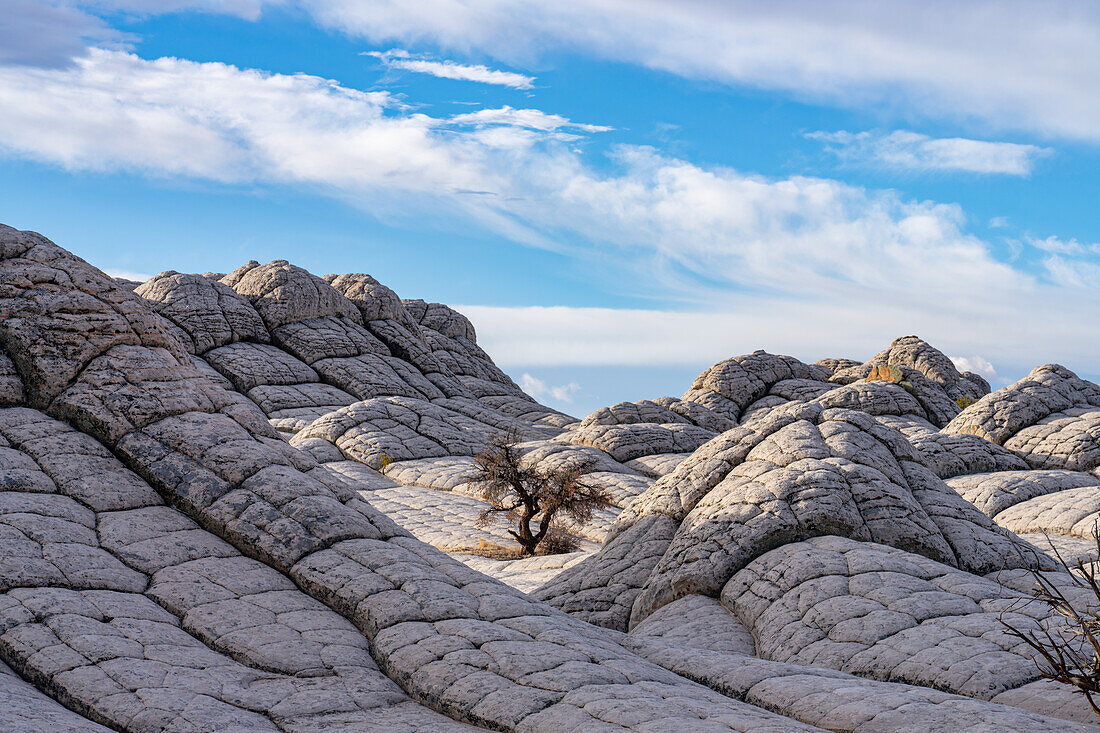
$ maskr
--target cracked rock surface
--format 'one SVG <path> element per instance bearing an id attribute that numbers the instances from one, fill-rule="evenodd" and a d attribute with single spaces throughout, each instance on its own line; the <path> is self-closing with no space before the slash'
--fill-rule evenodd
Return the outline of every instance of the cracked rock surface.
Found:
<path id="1" fill-rule="evenodd" d="M 1070 551 L 1100 511 L 1091 439 L 1100 390 L 1060 367 L 1041 367 L 1022 383 L 996 393 L 917 337 L 902 338 L 867 363 L 834 358 L 814 365 L 762 352 L 727 359 L 702 373 L 684 395 L 613 405 L 578 420 L 532 400 L 478 346 L 473 323 L 446 305 L 402 298 L 366 274 L 316 276 L 288 262 L 248 263 L 228 274 L 165 272 L 142 284 L 115 281 L 36 233 L 0 229 L 0 729 L 14 731 L 615 731 L 962 730 L 1098 730 L 1080 698 L 1038 679 L 1032 655 L 998 630 L 995 617 L 1043 558 L 1036 533 L 1051 532 Z M 484 504 L 468 480 L 475 453 L 502 430 L 519 435 L 524 462 L 548 468 L 583 462 L 614 504 L 584 525 L 562 525 L 579 546 L 574 552 L 513 560 L 506 520 L 476 526 Z M 1027 607 L 1014 610 L 1020 623 L 1049 628 L 1058 621 Z M 1012 531 L 1022 532 L 1038 551 L 1021 556 Z M 959 397 L 982 398 L 960 413 Z"/>
<path id="2" fill-rule="evenodd" d="M 1100 387 L 1081 379 L 1071 371 L 1057 364 L 1048 364 L 1034 368 L 1025 378 L 1006 388 L 988 395 L 965 409 L 944 428 L 945 433 L 975 435 L 1002 446 L 1021 457 L 1031 468 L 1088 471 L 1100 466 Z"/>

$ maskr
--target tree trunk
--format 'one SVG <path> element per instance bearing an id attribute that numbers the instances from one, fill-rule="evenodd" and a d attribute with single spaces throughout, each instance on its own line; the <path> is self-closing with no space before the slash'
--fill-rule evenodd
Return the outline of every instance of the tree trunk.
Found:
<path id="1" fill-rule="evenodd" d="M 535 545 L 542 541 L 548 531 L 553 514 L 553 510 L 547 509 L 544 513 L 543 517 L 540 523 L 539 531 L 534 537 Z"/>
<path id="2" fill-rule="evenodd" d="M 541 532 L 536 536 L 532 534 L 530 524 L 537 511 L 536 507 L 526 504 L 523 512 L 518 523 L 519 533 L 513 532 L 512 533 L 523 548 L 523 555 L 534 555 L 538 544 L 542 540 L 543 533 Z"/>

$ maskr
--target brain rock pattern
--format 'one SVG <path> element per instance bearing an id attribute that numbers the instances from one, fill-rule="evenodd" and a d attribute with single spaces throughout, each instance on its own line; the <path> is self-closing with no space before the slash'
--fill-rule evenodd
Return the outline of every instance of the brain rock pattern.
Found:
<path id="1" fill-rule="evenodd" d="M 901 339 L 871 361 L 898 366 L 905 384 L 865 381 L 874 364 L 834 358 L 815 365 L 760 352 L 725 360 L 704 372 L 684 395 L 613 405 L 578 421 L 530 399 L 478 346 L 473 323 L 446 305 L 402 298 L 366 274 L 316 276 L 285 261 L 248 263 L 228 274 L 165 272 L 142 284 L 113 280 L 40 235 L 0 226 L 0 729 L 15 731 L 439 731 L 483 729 L 530 731 L 843 731 L 988 729 L 1014 731 L 1095 729 L 1079 699 L 1038 679 L 1029 653 L 1000 634 L 991 619 L 1027 579 L 1009 532 L 1056 531 L 1075 538 L 1100 511 L 1087 422 L 1100 390 L 1055 367 L 956 416 L 955 395 L 978 397 L 989 389 L 918 338 Z M 578 552 L 512 561 L 463 553 L 511 551 L 506 523 L 474 527 L 482 503 L 467 481 L 474 453 L 502 430 L 518 434 L 525 462 L 551 468 L 583 462 L 614 503 L 585 525 L 563 525 L 578 541 Z M 1047 626 L 1055 621 L 1025 608 L 1018 622 Z"/>
<path id="2" fill-rule="evenodd" d="M 946 426 L 945 432 L 973 434 L 1004 447 L 1024 459 L 1031 467 L 1039 469 L 1065 469 L 1088 471 L 1100 466 L 1100 387 L 1084 380 L 1060 365 L 1050 364 L 1035 368 L 1027 377 L 1007 388 L 986 396 L 967 408 Z"/>

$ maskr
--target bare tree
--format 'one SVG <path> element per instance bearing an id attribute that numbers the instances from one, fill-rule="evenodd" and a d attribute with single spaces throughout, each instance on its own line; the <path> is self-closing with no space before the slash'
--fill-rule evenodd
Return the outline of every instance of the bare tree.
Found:
<path id="1" fill-rule="evenodd" d="M 1069 576 L 1072 587 L 1086 591 L 1086 596 L 1092 595 L 1086 609 L 1075 608 L 1063 590 L 1050 577 L 1036 568 L 1031 571 L 1035 583 L 1028 595 L 1016 600 L 1025 604 L 1037 602 L 1049 608 L 1051 617 L 1059 621 L 1051 629 L 1048 625 L 1036 624 L 1034 628 L 1022 629 L 1005 620 L 1003 613 L 998 619 L 1008 634 L 1024 642 L 1038 654 L 1036 665 L 1044 678 L 1075 687 L 1083 694 L 1094 712 L 1100 715 L 1100 709 L 1094 696 L 1100 695 L 1100 586 L 1100 560 L 1080 558 L 1071 569 L 1052 542 L 1051 549 L 1057 560 L 1058 569 Z M 1092 535 L 1100 558 L 1100 526 L 1094 525 Z"/>
<path id="2" fill-rule="evenodd" d="M 522 547 L 524 555 L 533 555 L 550 530 L 553 520 L 560 515 L 565 515 L 579 523 L 590 521 L 593 511 L 611 506 L 611 496 L 605 489 L 585 482 L 583 476 L 595 466 L 592 460 L 570 461 L 557 468 L 541 469 L 524 462 L 518 447 L 519 437 L 513 430 L 496 437 L 475 456 L 477 471 L 467 479 L 474 486 L 480 488 L 482 498 L 488 505 L 476 523 L 483 528 L 495 514 L 502 514 L 518 527 L 508 531 Z"/>

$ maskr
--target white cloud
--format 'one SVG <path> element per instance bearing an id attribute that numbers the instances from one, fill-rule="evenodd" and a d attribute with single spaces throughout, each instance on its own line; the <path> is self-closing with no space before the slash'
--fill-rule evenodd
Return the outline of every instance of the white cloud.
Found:
<path id="1" fill-rule="evenodd" d="M 308 10 L 322 24 L 371 41 L 430 42 L 457 52 L 482 54 L 508 62 L 527 63 L 548 52 L 564 49 L 722 83 L 786 91 L 799 97 L 865 109 L 873 103 L 922 115 L 982 122 L 996 129 L 1014 129 L 1100 141 L 1100 56 L 1095 39 L 1100 30 L 1100 6 L 1068 0 L 989 0 L 961 3 L 942 0 L 852 1 L 837 5 L 808 2 L 761 3 L 748 0 L 647 0 L 643 2 L 588 0 L 533 4 L 516 0 L 274 0 L 55 0 L 8 0 L 0 30 L 0 63 L 65 64 L 79 49 L 81 39 L 118 42 L 125 39 L 94 16 L 95 12 L 122 12 L 139 15 L 196 10 L 255 18 L 269 5 L 296 4 Z M 520 85 L 530 76 L 453 62 L 394 56 L 394 62 L 429 64 L 418 70 Z"/>
<path id="2" fill-rule="evenodd" d="M 218 63 L 198 63 L 170 58 L 148 61 L 126 53 L 92 49 L 70 69 L 0 68 L 0 147 L 17 154 L 84 170 L 124 170 L 205 178 L 218 181 L 314 184 L 351 190 L 394 184 L 407 191 L 434 192 L 477 188 L 488 176 L 480 172 L 473 153 L 458 142 L 443 143 L 433 137 L 433 129 L 444 123 L 420 114 L 387 115 L 393 101 L 389 94 L 360 92 L 317 77 L 302 75 L 271 75 Z"/>
<path id="3" fill-rule="evenodd" d="M 581 139 L 580 133 L 604 132 L 613 128 L 574 122 L 560 115 L 546 113 L 536 109 L 515 109 L 509 106 L 500 108 L 480 110 L 476 112 L 455 115 L 447 119 L 448 126 L 460 128 L 473 128 L 474 132 L 466 134 L 469 139 L 476 140 L 487 148 L 521 150 L 527 148 L 540 141 L 554 141 L 564 143 L 571 143 Z"/>
<path id="4" fill-rule="evenodd" d="M 280 5 L 283 0 L 4 0 L 0 28 L 0 64 L 23 64 L 48 67 L 68 65 L 73 58 L 82 55 L 88 42 L 119 47 L 125 46 L 137 37 L 132 34 L 122 33 L 108 26 L 96 13 L 123 13 L 131 16 L 144 17 L 186 11 L 194 11 L 235 15 L 250 20 L 258 19 L 265 5 Z"/>
<path id="5" fill-rule="evenodd" d="M 483 65 L 466 65 L 447 60 L 441 61 L 412 57 L 408 52 L 398 49 L 383 52 L 368 52 L 364 54 L 380 59 L 387 67 L 426 74 L 441 78 L 464 81 L 469 81 L 508 87 L 521 90 L 531 89 L 536 78 L 517 73 L 491 69 Z"/>
<path id="6" fill-rule="evenodd" d="M 573 381 L 564 385 L 550 386 L 543 380 L 537 378 L 528 373 L 523 373 L 519 385 L 524 392 L 538 400 L 551 400 L 564 403 L 571 403 L 575 394 L 580 390 L 580 385 Z"/>
<path id="7" fill-rule="evenodd" d="M 1039 263 L 1041 271 L 1049 281 L 1059 287 L 1076 291 L 1093 291 L 1100 280 L 1100 263 L 1096 260 L 1100 252 L 1100 243 L 1081 243 L 1076 238 L 1064 239 L 1055 236 L 1044 238 L 1026 237 L 1023 242 L 1035 250 L 1045 253 Z"/>
<path id="8" fill-rule="evenodd" d="M 1042 264 L 1050 280 L 1059 287 L 1079 291 L 1094 291 L 1100 279 L 1100 265 L 1094 261 L 1070 258 L 1059 255 L 1053 255 L 1043 260 Z"/>
<path id="9" fill-rule="evenodd" d="M 0 64 L 25 64 L 45 66 L 65 65 L 69 60 L 83 52 L 86 40 L 101 42 L 118 40 L 121 36 L 100 20 L 76 8 L 61 4 L 44 3 L 39 0 L 8 0 L 3 7 L 3 21 L 0 25 Z"/>
<path id="10" fill-rule="evenodd" d="M 314 76 L 266 74 L 221 64 L 168 59 L 148 61 L 120 52 L 94 50 L 67 69 L 0 68 L 0 150 L 81 170 L 122 170 L 234 182 L 304 186 L 342 198 L 377 214 L 406 217 L 418 226 L 434 217 L 449 227 L 478 227 L 522 243 L 559 249 L 577 258 L 610 264 L 622 287 L 632 287 L 634 295 L 685 301 L 695 312 L 577 310 L 484 311 L 493 355 L 512 365 L 563 363 L 695 363 L 762 348 L 819 356 L 873 353 L 899 334 L 918 333 L 954 353 L 980 353 L 1002 365 L 1064 351 L 1096 362 L 1100 357 L 1100 332 L 1091 314 L 1100 310 L 1100 272 L 1088 252 L 1051 261 L 1041 278 L 998 260 L 989 244 L 967 232 L 964 212 L 958 206 L 905 200 L 895 192 L 871 191 L 832 180 L 796 176 L 773 179 L 719 167 L 704 167 L 638 147 L 618 147 L 610 166 L 594 167 L 556 134 L 586 135 L 585 126 L 536 110 L 491 110 L 466 122 L 411 112 L 386 93 L 364 93 Z"/>
<path id="11" fill-rule="evenodd" d="M 524 219 L 564 238 L 569 231 L 605 245 L 604 256 L 619 250 L 624 258 L 652 251 L 658 258 L 637 260 L 640 274 L 712 306 L 734 287 L 773 297 L 848 299 L 852 301 L 877 298 L 935 303 L 939 309 L 971 304 L 973 292 L 1027 292 L 1032 286 L 1027 276 L 994 259 L 985 243 L 962 232 L 964 216 L 958 207 L 905 201 L 890 192 L 872 192 L 830 180 L 801 177 L 773 180 L 721 168 L 707 169 L 642 148 L 621 148 L 616 175 L 599 175 L 573 159 L 558 159 L 523 172 L 542 195 L 513 201 L 510 208 Z M 718 284 L 714 289 L 701 288 L 701 279 Z"/>
<path id="12" fill-rule="evenodd" d="M 1095 39 L 1100 31 L 1100 5 L 1067 0 L 980 0 L 962 3 L 945 0 L 853 0 L 844 3 L 683 0 L 580 0 L 534 4 L 517 0 L 300 0 L 321 23 L 374 41 L 429 42 L 461 52 L 474 52 L 517 63 L 529 62 L 548 51 L 565 49 L 641 65 L 690 77 L 791 92 L 797 96 L 865 109 L 873 102 L 925 115 L 982 121 L 999 129 L 1019 129 L 1100 141 L 1100 53 Z"/>
<path id="13" fill-rule="evenodd" d="M 759 349 L 794 356 L 810 363 L 824 357 L 844 357 L 863 361 L 883 349 L 896 337 L 915 333 L 947 353 L 984 353 L 986 357 L 952 357 L 957 367 L 999 382 L 1014 381 L 1041 363 L 1058 362 L 1081 373 L 1094 373 L 1099 354 L 1100 324 L 1088 317 L 1074 322 L 1071 329 L 1051 328 L 1052 319 L 1064 318 L 1065 301 L 1029 313 L 1007 310 L 1003 314 L 933 313 L 890 302 L 811 304 L 786 301 L 761 302 L 748 299 L 717 312 L 555 307 L 454 306 L 476 325 L 481 346 L 504 368 L 540 366 L 692 366 L 700 370 L 725 358 Z"/>
<path id="14" fill-rule="evenodd" d="M 604 129 L 538 111 L 503 108 L 443 119 L 409 112 L 387 92 L 361 92 L 315 76 L 270 74 L 219 63 L 197 63 L 170 57 L 149 61 L 121 52 L 92 48 L 70 68 L 0 67 L 0 151 L 83 170 L 122 170 L 169 176 L 183 175 L 233 183 L 283 183 L 313 185 L 356 200 L 368 190 L 373 195 L 366 207 L 384 205 L 388 197 L 421 196 L 458 209 L 481 206 L 478 217 L 495 220 L 498 227 L 510 226 L 498 211 L 455 198 L 455 192 L 517 193 L 516 169 L 550 155 L 539 144 L 576 140 L 576 134 Z"/>
<path id="15" fill-rule="evenodd" d="M 986 359 L 980 356 L 975 355 L 968 357 L 959 357 L 955 356 L 949 357 L 957 369 L 961 372 L 972 372 L 981 376 L 991 383 L 997 378 L 997 373 L 993 365 Z"/>
<path id="16" fill-rule="evenodd" d="M 545 132 L 553 132 L 563 128 L 592 133 L 611 131 L 612 127 L 574 122 L 560 115 L 546 113 L 536 109 L 515 109 L 507 105 L 500 108 L 482 110 L 453 116 L 449 120 L 455 124 L 466 124 L 481 127 L 493 125 L 505 125 L 525 128 Z"/>
<path id="17" fill-rule="evenodd" d="M 103 272 L 109 276 L 114 278 L 118 278 L 140 282 L 145 282 L 154 276 L 150 274 L 120 269 L 104 269 Z"/>
<path id="18" fill-rule="evenodd" d="M 893 170 L 931 172 L 937 171 L 1026 176 L 1031 175 L 1036 157 L 1051 153 L 1050 149 L 1027 144 L 982 141 L 962 138 L 935 138 L 913 132 L 900 130 L 889 133 L 812 132 L 806 136 L 827 143 L 826 149 L 847 162 L 870 164 Z"/>

